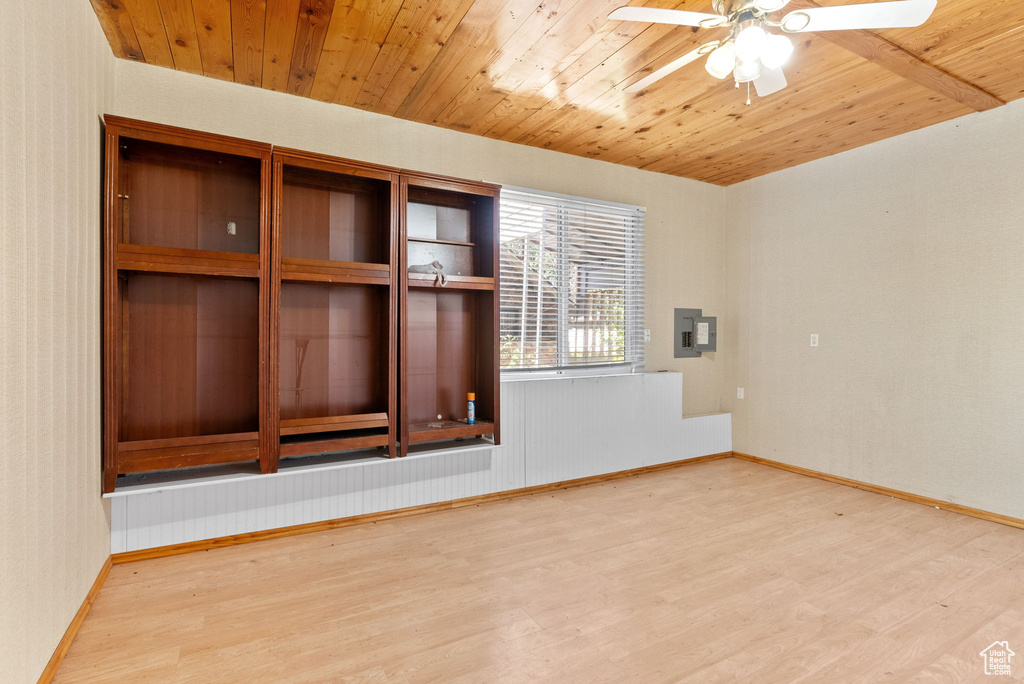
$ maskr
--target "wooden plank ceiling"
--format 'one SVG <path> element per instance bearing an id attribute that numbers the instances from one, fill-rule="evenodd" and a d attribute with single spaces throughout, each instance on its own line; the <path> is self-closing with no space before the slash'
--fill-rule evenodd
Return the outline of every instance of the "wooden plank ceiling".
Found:
<path id="1" fill-rule="evenodd" d="M 917 29 L 799 34 L 796 50 L 786 69 L 790 87 L 746 106 L 746 90 L 708 76 L 699 60 L 639 93 L 625 95 L 622 89 L 704 42 L 718 38 L 724 31 L 607 21 L 607 15 L 626 0 L 91 0 L 115 56 L 321 100 L 461 131 L 723 185 L 731 184 L 1024 97 L 1024 2 L 1020 0 L 941 0 L 932 18 Z M 631 0 L 628 4 L 711 12 L 711 0 Z M 811 0 L 793 0 L 786 10 L 815 5 Z M 821 5 L 847 4 L 850 0 L 819 0 Z"/>

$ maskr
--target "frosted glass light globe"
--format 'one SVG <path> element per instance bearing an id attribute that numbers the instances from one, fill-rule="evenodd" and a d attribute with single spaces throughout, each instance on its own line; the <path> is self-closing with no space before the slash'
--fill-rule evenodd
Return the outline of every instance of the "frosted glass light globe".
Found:
<path id="1" fill-rule="evenodd" d="M 761 50 L 767 35 L 763 28 L 760 25 L 752 24 L 742 29 L 737 36 L 735 42 L 736 55 L 740 61 L 750 61 L 758 59 L 761 54 Z"/>
<path id="2" fill-rule="evenodd" d="M 728 42 L 715 49 L 709 56 L 705 65 L 706 70 L 714 77 L 718 79 L 724 79 L 734 70 L 736 63 L 736 53 L 734 43 Z"/>
<path id="3" fill-rule="evenodd" d="M 775 69 L 779 68 L 787 62 L 794 49 L 792 42 L 785 36 L 777 34 L 768 34 L 762 46 L 760 58 L 763 65 L 770 69 Z"/>
<path id="4" fill-rule="evenodd" d="M 737 60 L 734 72 L 734 78 L 737 83 L 746 83 L 757 79 L 761 73 L 761 63 L 759 59 L 747 60 L 749 61 Z"/>

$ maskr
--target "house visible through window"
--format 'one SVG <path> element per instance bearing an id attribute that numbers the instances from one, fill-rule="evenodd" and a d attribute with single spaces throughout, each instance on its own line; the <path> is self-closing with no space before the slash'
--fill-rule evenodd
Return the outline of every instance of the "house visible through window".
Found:
<path id="1" fill-rule="evenodd" d="M 501 192 L 500 267 L 500 354 L 502 370 L 557 370 L 602 367 L 627 371 L 643 368 L 643 244 L 644 210 L 638 207 L 506 187 Z"/>

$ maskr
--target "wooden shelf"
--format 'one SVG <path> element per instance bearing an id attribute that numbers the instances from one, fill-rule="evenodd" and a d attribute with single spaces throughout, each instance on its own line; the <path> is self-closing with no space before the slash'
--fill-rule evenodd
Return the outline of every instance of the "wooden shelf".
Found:
<path id="1" fill-rule="evenodd" d="M 436 421 L 442 425 L 438 427 L 428 427 L 433 423 L 418 423 L 409 425 L 409 443 L 417 443 L 438 440 L 445 440 L 489 434 L 494 433 L 495 427 L 492 422 L 484 421 L 477 421 L 471 425 L 457 421 Z"/>
<path id="2" fill-rule="evenodd" d="M 117 456 L 120 472 L 127 473 L 171 469 L 180 467 L 257 460 L 259 456 L 258 432 L 219 435 L 198 436 L 119 442 L 117 446 Z"/>
<path id="3" fill-rule="evenodd" d="M 412 242 L 416 242 L 436 244 L 450 245 L 470 247 L 474 247 L 476 245 L 471 242 L 466 242 L 450 240 L 413 237 L 408 237 L 408 241 Z"/>
<path id="4" fill-rule="evenodd" d="M 281 420 L 281 436 L 336 431 L 357 430 L 371 428 L 387 428 L 389 423 L 387 413 L 371 413 L 365 414 L 317 418 L 310 418 Z"/>
<path id="5" fill-rule="evenodd" d="M 284 282 L 311 282 L 386 285 L 390 283 L 390 266 L 385 264 L 333 261 L 282 257 L 281 277 Z"/>
<path id="6" fill-rule="evenodd" d="M 311 435 L 281 439 L 280 452 L 281 457 L 289 457 L 313 455 L 338 451 L 376 447 L 385 447 L 389 445 L 390 439 L 386 431 L 364 431 L 360 434 L 342 435 L 338 433 Z"/>
<path id="7" fill-rule="evenodd" d="M 443 287 L 438 284 L 436 276 L 432 274 L 408 273 L 409 287 L 420 288 L 427 288 L 441 290 L 473 290 L 494 291 L 494 278 L 484 277 L 453 275 L 446 276 L 447 284 Z"/>
<path id="8" fill-rule="evenodd" d="M 117 246 L 116 261 L 116 269 L 121 271 L 154 272 L 176 274 L 255 278 L 259 277 L 259 255 L 251 254 L 128 244 L 121 243 Z"/>
<path id="9" fill-rule="evenodd" d="M 217 435 L 195 436 L 119 442 L 118 449 L 120 453 L 167 448 L 204 446 L 232 442 L 245 442 L 258 439 L 258 432 L 252 432 Z"/>

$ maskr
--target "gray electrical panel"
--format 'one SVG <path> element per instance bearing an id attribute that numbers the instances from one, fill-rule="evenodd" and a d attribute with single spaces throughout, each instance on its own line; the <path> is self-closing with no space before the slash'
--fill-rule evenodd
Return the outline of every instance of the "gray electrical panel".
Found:
<path id="1" fill-rule="evenodd" d="M 674 358 L 701 357 L 703 352 L 716 352 L 717 330 L 717 317 L 703 317 L 701 309 L 675 309 L 674 316 Z"/>

